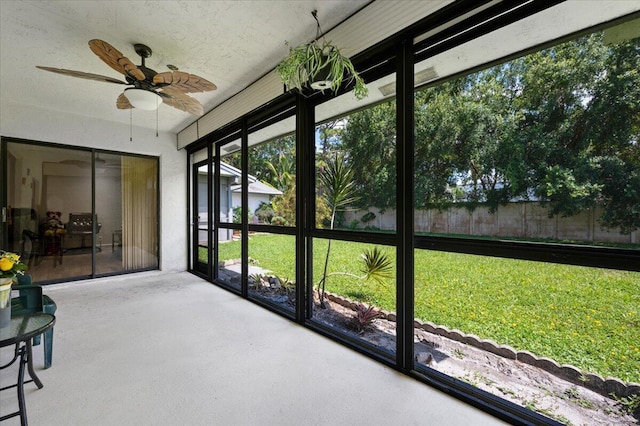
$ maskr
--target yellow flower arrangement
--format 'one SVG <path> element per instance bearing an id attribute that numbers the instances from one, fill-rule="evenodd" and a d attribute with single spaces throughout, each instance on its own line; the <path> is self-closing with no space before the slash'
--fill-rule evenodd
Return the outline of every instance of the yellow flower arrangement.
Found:
<path id="1" fill-rule="evenodd" d="M 14 253 L 8 252 L 0 249 L 0 278 L 10 278 L 13 282 L 17 282 L 17 275 L 22 275 L 27 268 L 28 267 L 24 263 L 20 262 L 20 256 Z"/>

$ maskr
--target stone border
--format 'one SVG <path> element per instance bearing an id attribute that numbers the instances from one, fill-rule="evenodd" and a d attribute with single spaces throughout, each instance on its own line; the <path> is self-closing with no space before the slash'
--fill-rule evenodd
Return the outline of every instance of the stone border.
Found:
<path id="1" fill-rule="evenodd" d="M 608 398 L 613 397 L 609 394 L 613 393 L 618 397 L 629 397 L 633 395 L 640 395 L 640 384 L 632 382 L 626 383 L 619 379 L 610 377 L 606 378 L 594 373 L 585 373 L 573 366 L 568 364 L 560 365 L 555 360 L 544 357 L 538 357 L 529 351 L 518 351 L 507 345 L 500 345 L 491 340 L 481 339 L 477 336 L 431 323 L 414 320 L 414 327 L 421 329 L 429 333 L 437 335 L 475 347 L 508 359 L 519 361 L 541 369 L 560 378 L 593 391 Z M 326 296 L 329 300 L 347 308 L 355 311 L 360 303 L 326 291 Z M 395 323 L 397 317 L 395 313 L 379 310 L 381 318 Z"/>

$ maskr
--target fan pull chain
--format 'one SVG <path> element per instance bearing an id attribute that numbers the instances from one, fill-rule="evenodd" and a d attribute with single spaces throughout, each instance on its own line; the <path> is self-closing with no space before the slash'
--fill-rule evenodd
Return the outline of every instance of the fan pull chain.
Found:
<path id="1" fill-rule="evenodd" d="M 132 140 L 132 109 L 130 109 L 130 143 Z"/>
<path id="2" fill-rule="evenodd" d="M 156 98 L 156 137 L 158 137 L 158 115 L 159 117 L 158 108 L 159 110 L 158 98 Z"/>

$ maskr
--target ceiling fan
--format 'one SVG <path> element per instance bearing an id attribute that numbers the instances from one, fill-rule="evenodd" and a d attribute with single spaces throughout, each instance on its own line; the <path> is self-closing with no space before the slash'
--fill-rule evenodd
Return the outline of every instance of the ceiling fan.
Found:
<path id="1" fill-rule="evenodd" d="M 136 66 L 119 51 L 105 41 L 94 39 L 88 43 L 91 50 L 110 67 L 124 75 L 126 82 L 106 76 L 78 71 L 40 66 L 35 66 L 43 70 L 85 79 L 132 86 L 124 90 L 117 99 L 116 104 L 118 109 L 127 109 L 136 108 L 152 110 L 156 110 L 161 102 L 180 110 L 196 115 L 203 115 L 204 111 L 201 102 L 185 93 L 212 91 L 217 88 L 214 84 L 203 78 L 196 75 L 178 71 L 174 66 L 168 66 L 172 71 L 158 73 L 154 70 L 145 66 L 145 59 L 151 56 L 152 50 L 144 44 L 134 44 L 135 51 L 141 58 L 141 65 Z"/>
<path id="2" fill-rule="evenodd" d="M 58 163 L 68 165 L 72 165 L 81 168 L 85 169 L 91 168 L 93 162 L 89 159 L 67 159 L 58 161 Z M 121 165 L 119 161 L 115 162 L 106 160 L 100 157 L 100 153 L 97 154 L 94 161 L 96 168 L 116 168 L 120 169 Z"/>

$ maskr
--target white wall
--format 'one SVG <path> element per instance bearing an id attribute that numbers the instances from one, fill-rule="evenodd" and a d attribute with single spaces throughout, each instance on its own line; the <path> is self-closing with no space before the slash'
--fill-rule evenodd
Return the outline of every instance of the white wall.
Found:
<path id="1" fill-rule="evenodd" d="M 267 194 L 262 194 L 250 193 L 248 196 L 248 200 L 249 214 L 253 214 L 255 211 L 263 202 L 269 204 L 271 196 Z M 241 205 L 241 193 L 234 192 L 232 195 L 232 207 L 237 207 Z"/>
<path id="2" fill-rule="evenodd" d="M 161 132 L 157 138 L 154 130 L 135 127 L 136 114 L 156 114 L 152 111 L 135 111 L 133 117 L 133 141 L 129 141 L 130 127 L 90 118 L 40 109 L 36 107 L 27 108 L 13 104 L 0 110 L 0 135 L 38 141 L 95 148 L 160 157 L 160 269 L 168 271 L 182 271 L 187 269 L 186 202 L 186 152 L 176 150 L 176 133 Z"/>

